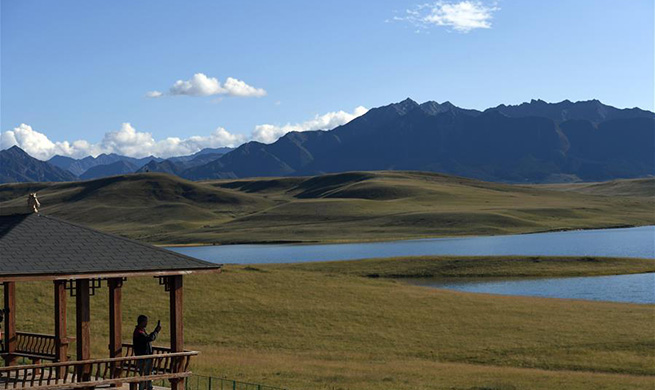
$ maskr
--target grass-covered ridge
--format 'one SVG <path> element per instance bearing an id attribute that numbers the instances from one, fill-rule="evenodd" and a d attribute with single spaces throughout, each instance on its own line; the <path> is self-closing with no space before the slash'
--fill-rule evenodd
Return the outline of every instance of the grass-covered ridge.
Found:
<path id="1" fill-rule="evenodd" d="M 361 262 L 343 262 L 336 271 L 332 263 L 296 265 L 227 266 L 222 274 L 194 275 L 185 278 L 185 336 L 187 347 L 200 350 L 203 355 L 193 363 L 193 371 L 300 389 L 528 389 L 650 389 L 655 375 L 655 341 L 652 330 L 655 313 L 653 305 L 641 305 L 472 294 L 410 286 L 389 279 L 357 277 L 391 267 L 389 263 L 372 260 Z M 132 330 L 134 318 L 142 312 L 163 320 L 164 331 L 158 343 L 167 343 L 168 296 L 153 278 L 132 278 L 125 282 L 123 296 L 124 317 L 123 336 L 128 338 Z M 18 322 L 20 330 L 52 332 L 52 288 L 50 283 L 22 283 L 17 286 L 18 300 Z M 106 356 L 107 335 L 107 288 L 101 288 L 92 299 L 93 356 Z M 629 266 L 618 260 L 593 264 L 598 269 Z M 74 334 L 72 298 L 69 310 L 69 334 Z M 488 272 L 479 263 L 477 275 Z M 413 262 L 401 265 L 408 270 Z"/>
<path id="2" fill-rule="evenodd" d="M 345 261 L 317 262 L 282 264 L 267 266 L 274 269 L 306 271 L 368 277 L 393 278 L 405 278 L 500 277 L 563 277 L 612 275 L 655 272 L 655 259 L 618 258 L 602 257 L 558 257 L 536 256 L 419 256 L 415 257 L 386 258 Z"/>
<path id="3" fill-rule="evenodd" d="M 330 242 L 386 240 L 445 236 L 511 234 L 566 229 L 616 227 L 655 224 L 655 198 L 650 196 L 655 179 L 602 183 L 600 188 L 580 185 L 556 186 L 524 186 L 485 182 L 433 173 L 397 171 L 351 172 L 311 177 L 265 178 L 194 182 L 163 174 L 132 174 L 82 182 L 7 184 L 0 186 L 0 211 L 24 206 L 26 193 L 38 191 L 43 213 L 152 243 L 175 244 L 286 242 Z"/>

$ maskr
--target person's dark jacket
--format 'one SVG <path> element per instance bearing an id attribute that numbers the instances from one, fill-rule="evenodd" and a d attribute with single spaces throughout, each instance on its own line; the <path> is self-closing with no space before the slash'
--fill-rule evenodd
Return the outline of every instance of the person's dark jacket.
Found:
<path id="1" fill-rule="evenodd" d="M 152 347 L 152 343 L 157 337 L 158 333 L 156 330 L 149 334 L 144 329 L 137 326 L 134 331 L 133 336 L 133 341 L 134 355 L 138 356 L 143 355 L 151 355 L 153 352 Z"/>

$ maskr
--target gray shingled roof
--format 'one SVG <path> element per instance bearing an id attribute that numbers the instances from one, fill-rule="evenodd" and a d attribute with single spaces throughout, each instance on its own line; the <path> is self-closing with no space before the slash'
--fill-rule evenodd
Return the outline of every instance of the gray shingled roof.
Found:
<path id="1" fill-rule="evenodd" d="M 164 271 L 192 271 L 221 268 L 218 265 L 121 237 L 108 234 L 89 228 L 39 214 L 32 213 L 0 216 L 0 277 L 15 276 L 49 275 L 55 277 L 59 275 L 113 273 L 132 273 Z"/>

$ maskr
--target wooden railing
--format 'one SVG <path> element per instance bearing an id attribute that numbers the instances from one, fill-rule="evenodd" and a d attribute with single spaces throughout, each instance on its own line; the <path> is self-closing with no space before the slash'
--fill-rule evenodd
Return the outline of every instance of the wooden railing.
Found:
<path id="1" fill-rule="evenodd" d="M 23 332 L 17 332 L 16 345 L 15 354 L 31 358 L 50 360 L 54 360 L 56 356 L 55 336 L 51 335 Z"/>
<path id="2" fill-rule="evenodd" d="M 189 352 L 167 353 L 140 356 L 130 356 L 115 358 L 28 365 L 4 367 L 0 367 L 0 388 L 15 388 L 35 390 L 58 389 L 69 389 L 121 384 L 164 379 L 183 378 L 192 374 L 188 369 L 191 357 L 197 355 L 197 351 L 187 351 Z"/>
<path id="3" fill-rule="evenodd" d="M 123 352 L 123 356 L 134 356 L 134 349 L 133 344 L 125 343 L 122 344 Z M 170 348 L 165 347 L 153 346 L 152 349 L 154 354 L 158 355 L 159 354 L 170 353 L 172 352 Z"/>

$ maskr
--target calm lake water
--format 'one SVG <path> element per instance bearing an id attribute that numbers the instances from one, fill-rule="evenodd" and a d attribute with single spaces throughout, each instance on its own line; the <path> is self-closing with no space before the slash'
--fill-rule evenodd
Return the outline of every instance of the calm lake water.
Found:
<path id="1" fill-rule="evenodd" d="M 305 262 L 405 256 L 432 255 L 545 255 L 578 256 L 599 256 L 655 258 L 655 225 L 645 227 L 597 230 L 585 230 L 501 236 L 486 236 L 455 238 L 443 238 L 367 243 L 333 244 L 243 245 L 184 247 L 172 247 L 168 249 L 194 257 L 216 263 L 237 263 L 244 264 Z"/>
<path id="2" fill-rule="evenodd" d="M 168 249 L 215 263 L 237 263 L 244 264 L 305 262 L 422 255 L 521 255 L 606 256 L 644 258 L 655 258 L 655 226 L 633 228 L 571 231 L 517 235 L 456 238 L 444 238 L 367 243 L 336 244 L 238 245 L 189 247 L 173 247 Z M 508 295 L 518 295 L 655 304 L 655 273 L 593 277 L 522 279 L 404 280 L 416 285 L 472 292 Z"/>
<path id="3" fill-rule="evenodd" d="M 655 304 L 655 273 L 641 274 L 585 277 L 517 279 L 502 278 L 430 279 L 403 279 L 403 281 L 414 285 L 455 290 L 469 292 L 508 295 L 532 296 L 554 298 L 564 298 L 649 304 Z"/>

